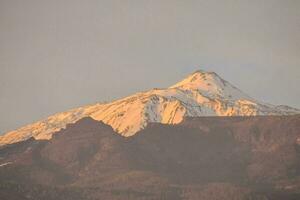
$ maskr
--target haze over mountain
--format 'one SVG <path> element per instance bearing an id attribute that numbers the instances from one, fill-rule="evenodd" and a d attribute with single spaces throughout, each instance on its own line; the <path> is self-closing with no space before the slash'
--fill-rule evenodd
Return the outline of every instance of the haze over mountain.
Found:
<path id="1" fill-rule="evenodd" d="M 252 98 L 213 72 L 209 72 L 198 70 L 179 82 L 168 88 L 156 88 L 148 91 L 142 92 L 108 103 L 99 103 L 92 105 L 83 106 L 66 112 L 59 113 L 37 122 L 7 133 L 0 137 L 0 145 L 13 143 L 25 140 L 31 137 L 38 139 L 50 139 L 54 133 L 65 127 L 69 123 L 73 123 L 82 118 L 89 116 L 98 121 L 101 121 L 109 125 L 118 133 L 126 137 L 131 136 L 147 126 L 148 123 L 155 122 L 166 124 L 176 124 L 181 122 L 184 117 L 215 116 L 246 116 L 269 115 L 290 115 L 300 113 L 300 110 L 286 106 L 277 106 L 259 101 Z"/>
<path id="2" fill-rule="evenodd" d="M 64 0 L 24 1 L 2 0 L 0 6 L 0 200 L 300 200 L 300 13 L 300 0 L 245 1 L 229 0 L 176 0 L 154 1 L 127 0 L 119 1 L 100 0 L 74 1 Z"/>
<path id="3" fill-rule="evenodd" d="M 103 101 L 111 100 L 156 87 L 167 87 L 180 80 L 183 76 L 199 69 L 214 71 L 254 98 L 279 105 L 283 103 L 300 109 L 300 77 L 300 43 L 300 1 L 290 0 L 259 1 L 213 0 L 191 0 L 187 2 L 182 0 L 150 1 L 131 0 L 119 1 L 91 0 L 85 3 L 81 1 L 57 0 L 38 1 L 34 0 L 20 1 L 1 0 L 0 67 L 0 111 L 6 114 L 0 116 L 0 134 L 10 131 L 62 111 L 66 111 L 80 106 Z"/>

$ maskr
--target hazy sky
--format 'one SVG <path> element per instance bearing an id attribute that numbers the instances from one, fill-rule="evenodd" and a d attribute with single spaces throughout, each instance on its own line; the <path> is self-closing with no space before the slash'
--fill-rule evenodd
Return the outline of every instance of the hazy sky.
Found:
<path id="1" fill-rule="evenodd" d="M 118 1 L 84 0 L 0 0 L 0 133 L 11 130 L 61 111 L 82 105 L 122 97 L 143 90 L 159 87 L 167 87 L 183 78 L 197 69 L 203 69 L 215 72 L 254 98 L 275 104 L 286 104 L 300 108 L 300 0 L 294 0 L 221 0 L 217 1 L 209 0 L 204 1 L 196 0 L 122 0 Z"/>

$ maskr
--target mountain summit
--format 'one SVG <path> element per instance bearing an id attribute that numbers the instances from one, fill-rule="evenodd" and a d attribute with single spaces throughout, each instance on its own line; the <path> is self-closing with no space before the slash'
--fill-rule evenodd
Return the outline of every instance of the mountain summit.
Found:
<path id="1" fill-rule="evenodd" d="M 127 137 L 133 135 L 145 127 L 151 122 L 155 122 L 167 124 L 176 124 L 181 122 L 184 117 L 215 116 L 245 116 L 268 115 L 288 115 L 300 113 L 300 110 L 286 106 L 277 106 L 260 102 L 250 97 L 215 73 L 198 70 L 181 81 L 170 87 L 165 89 L 153 89 L 145 92 L 141 92 L 109 103 L 99 103 L 73 109 L 69 111 L 56 114 L 46 119 L 26 126 L 14 131 L 9 132 L 0 137 L 0 145 L 13 143 L 25 140 L 31 137 L 38 139 L 50 139 L 54 133 L 65 127 L 68 123 L 73 123 L 84 117 L 91 117 L 97 121 L 101 121 L 109 125 L 118 133 Z"/>
<path id="2" fill-rule="evenodd" d="M 183 90 L 188 90 L 192 91 L 196 90 L 203 95 L 213 98 L 217 98 L 238 99 L 250 99 L 250 97 L 245 94 L 241 91 L 232 85 L 228 82 L 224 80 L 214 72 L 206 72 L 202 70 L 198 70 L 181 81 L 170 87 L 171 88 L 175 88 Z"/>

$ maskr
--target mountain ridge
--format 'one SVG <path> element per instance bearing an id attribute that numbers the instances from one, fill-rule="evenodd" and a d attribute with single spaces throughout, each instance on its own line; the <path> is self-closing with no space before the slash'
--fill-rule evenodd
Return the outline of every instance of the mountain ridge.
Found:
<path id="1" fill-rule="evenodd" d="M 123 136 L 129 137 L 146 127 L 148 123 L 155 122 L 170 124 L 175 124 L 179 123 L 186 117 L 213 116 L 228 116 L 287 115 L 300 113 L 300 110 L 285 106 L 276 106 L 255 100 L 222 78 L 214 72 L 206 72 L 202 70 L 198 70 L 177 83 L 168 88 L 160 89 L 156 88 L 144 92 L 140 92 L 108 103 L 98 103 L 77 108 L 64 112 L 53 115 L 44 120 L 39 121 L 9 132 L 0 137 L 0 145 L 12 143 L 28 139 L 29 137 L 33 137 L 37 139 L 50 139 L 54 133 L 65 127 L 66 124 L 73 123 L 82 118 L 89 116 L 98 121 L 102 121 L 106 124 L 112 126 L 114 130 Z"/>

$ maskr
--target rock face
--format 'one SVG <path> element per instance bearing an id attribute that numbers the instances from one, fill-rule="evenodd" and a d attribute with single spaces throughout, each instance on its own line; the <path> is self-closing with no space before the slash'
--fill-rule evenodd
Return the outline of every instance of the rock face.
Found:
<path id="1" fill-rule="evenodd" d="M 151 123 L 137 134 L 128 138 L 120 136 L 109 126 L 90 118 L 82 118 L 74 124 L 70 124 L 56 134 L 49 140 L 39 140 L 31 139 L 17 143 L 4 146 L 0 148 L 0 193 L 1 199 L 49 199 L 85 199 L 89 200 L 98 199 L 158 199 L 201 200 L 213 199 L 218 200 L 227 200 L 270 199 L 274 200 L 285 199 L 300 199 L 300 193 L 300 115 L 293 116 L 262 116 L 240 117 L 209 117 L 185 118 L 182 123 L 174 125 Z"/>
<path id="2" fill-rule="evenodd" d="M 161 89 L 155 89 L 145 92 L 141 92 L 125 98 L 108 103 L 89 105 L 53 115 L 44 120 L 31 124 L 14 131 L 9 132 L 0 137 L 0 145 L 12 143 L 25 140 L 31 137 L 38 139 L 50 139 L 54 133 L 65 127 L 69 123 L 73 123 L 82 118 L 88 116 L 98 121 L 101 121 L 109 125 L 118 133 L 126 137 L 131 136 L 147 126 L 148 123 L 155 122 L 167 124 L 176 124 L 181 122 L 184 117 L 213 116 L 246 116 L 269 115 L 288 115 L 300 113 L 300 110 L 285 106 L 276 106 L 260 102 L 250 97 L 220 77 L 214 72 L 197 71 L 169 88 Z"/>

